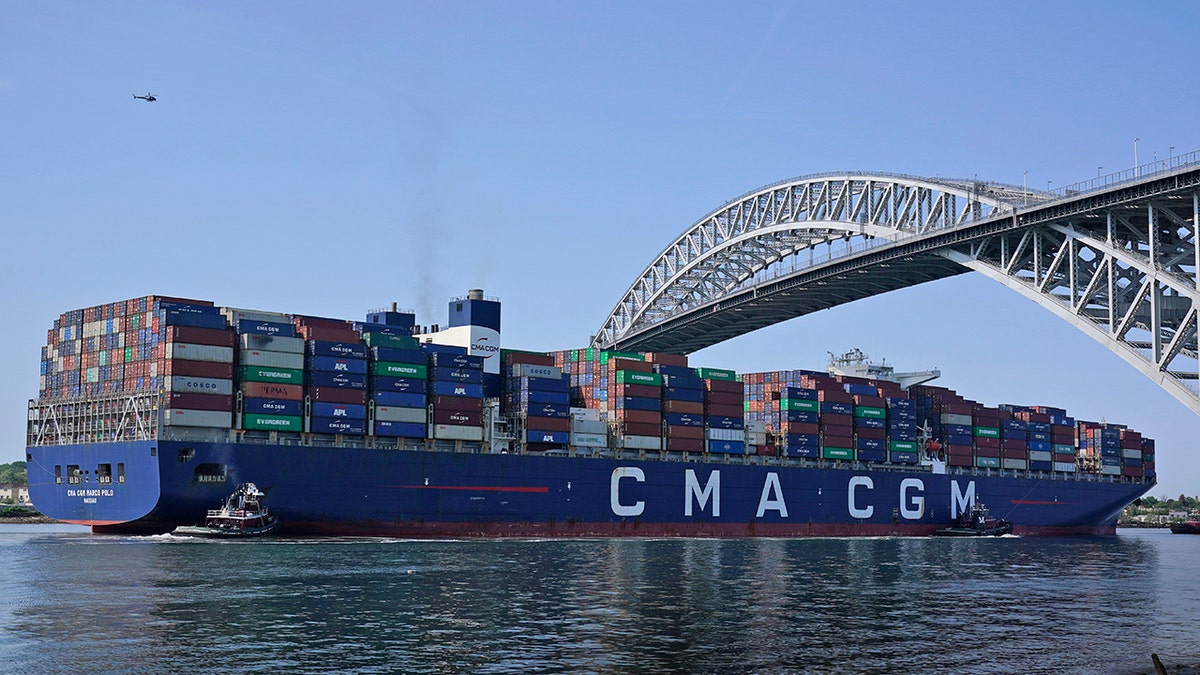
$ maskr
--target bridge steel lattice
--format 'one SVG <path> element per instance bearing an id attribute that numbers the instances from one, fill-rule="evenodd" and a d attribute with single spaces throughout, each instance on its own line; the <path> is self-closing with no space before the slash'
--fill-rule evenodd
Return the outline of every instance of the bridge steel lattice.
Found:
<path id="1" fill-rule="evenodd" d="M 873 295 L 971 271 L 979 272 L 1022 294 L 1099 341 L 1200 415 L 1197 269 L 1200 265 L 1200 157 L 1191 154 L 1049 193 L 1009 185 L 878 173 L 839 173 L 808 176 L 768 186 L 730 202 L 701 219 L 663 250 L 633 283 L 592 340 L 596 347 L 688 353 L 775 323 Z"/>

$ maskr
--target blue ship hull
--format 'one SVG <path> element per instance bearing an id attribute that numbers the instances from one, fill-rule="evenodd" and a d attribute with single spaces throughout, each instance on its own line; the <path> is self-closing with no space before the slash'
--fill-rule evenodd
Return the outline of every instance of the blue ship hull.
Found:
<path id="1" fill-rule="evenodd" d="M 1105 476 L 1052 473 L 1028 474 L 990 470 L 935 474 L 927 469 L 775 460 L 750 456 L 708 462 L 465 452 L 214 442 L 140 441 L 133 442 L 30 447 L 27 465 L 31 499 L 49 517 L 112 532 L 167 532 L 179 525 L 196 525 L 241 482 L 253 482 L 263 489 L 285 535 L 381 535 L 415 537 L 548 536 L 802 536 L 925 535 L 954 523 L 958 514 L 980 500 L 998 517 L 1014 522 L 1016 534 L 1112 534 L 1121 510 L 1154 486 L 1154 482 Z M 74 480 L 70 467 L 80 467 L 81 475 Z"/>

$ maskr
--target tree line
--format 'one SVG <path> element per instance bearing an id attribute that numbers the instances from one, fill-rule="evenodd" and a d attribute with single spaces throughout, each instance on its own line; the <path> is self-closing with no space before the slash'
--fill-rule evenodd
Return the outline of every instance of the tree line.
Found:
<path id="1" fill-rule="evenodd" d="M 17 461 L 7 464 L 0 464 L 0 485 L 23 485 L 27 484 L 26 464 L 24 461 Z"/>

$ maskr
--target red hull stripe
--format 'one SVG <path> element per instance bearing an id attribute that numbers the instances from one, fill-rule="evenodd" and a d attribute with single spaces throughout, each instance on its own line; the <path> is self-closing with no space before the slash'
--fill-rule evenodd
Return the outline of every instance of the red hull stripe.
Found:
<path id="1" fill-rule="evenodd" d="M 393 487 L 404 489 L 426 489 L 447 490 L 470 491 L 509 492 L 528 493 L 548 493 L 548 487 L 526 486 L 504 487 L 506 486 L 463 486 L 441 485 L 402 485 Z"/>

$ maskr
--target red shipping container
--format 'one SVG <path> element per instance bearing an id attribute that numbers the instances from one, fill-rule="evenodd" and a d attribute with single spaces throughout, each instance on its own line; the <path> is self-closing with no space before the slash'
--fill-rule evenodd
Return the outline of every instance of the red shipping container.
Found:
<path id="1" fill-rule="evenodd" d="M 973 466 L 974 462 L 972 456 L 969 455 L 965 456 L 952 456 L 948 457 L 947 464 L 951 466 L 962 467 L 968 467 Z"/>
<path id="2" fill-rule="evenodd" d="M 434 424 L 439 424 L 457 426 L 470 426 L 477 427 L 482 425 L 482 414 L 474 411 L 442 410 L 435 409 L 433 413 Z M 569 424 L 569 420 L 561 420 L 565 422 Z"/>
<path id="3" fill-rule="evenodd" d="M 822 427 L 831 426 L 839 426 L 852 427 L 853 423 L 853 415 L 826 413 L 819 416 L 819 422 Z"/>
<path id="4" fill-rule="evenodd" d="M 704 404 L 700 402 L 690 401 L 680 401 L 668 399 L 663 399 L 662 407 L 664 412 L 677 413 L 703 414 L 704 410 Z"/>
<path id="5" fill-rule="evenodd" d="M 234 347 L 237 339 L 236 334 L 231 330 L 210 329 L 187 326 L 172 325 L 167 327 L 166 334 L 166 341 L 215 346 Z"/>
<path id="6" fill-rule="evenodd" d="M 818 389 L 818 401 L 825 402 L 853 403 L 853 396 L 840 389 L 836 390 Z"/>
<path id="7" fill-rule="evenodd" d="M 741 406 L 744 401 L 744 393 L 740 391 L 736 392 L 727 392 L 711 391 L 704 394 L 704 401 L 706 404 L 729 405 L 734 405 Z"/>
<path id="8" fill-rule="evenodd" d="M 656 386 L 640 384 L 622 384 L 618 383 L 611 390 L 610 397 L 638 397 L 659 399 L 662 395 L 662 388 Z"/>
<path id="9" fill-rule="evenodd" d="M 821 424 L 821 433 L 825 436 L 852 438 L 853 434 L 853 429 L 851 426 L 835 425 L 827 425 Z M 852 446 L 844 446 L 848 448 Z"/>
<path id="10" fill-rule="evenodd" d="M 1075 463 L 1076 459 L 1074 455 L 1069 454 L 1065 454 L 1055 453 L 1053 456 L 1053 462 L 1064 462 Z"/>
<path id="11" fill-rule="evenodd" d="M 661 424 L 651 424 L 628 422 L 624 422 L 622 425 L 623 434 L 628 435 L 648 436 L 657 437 L 661 435 Z"/>
<path id="12" fill-rule="evenodd" d="M 704 448 L 704 443 L 703 439 L 696 439 L 680 437 L 668 437 L 666 440 L 666 450 L 673 452 L 703 452 Z"/>
<path id="13" fill-rule="evenodd" d="M 807 423 L 785 422 L 779 424 L 779 429 L 780 433 L 789 434 L 818 434 L 820 430 L 819 425 L 814 423 Z"/>
<path id="14" fill-rule="evenodd" d="M 979 457 L 1000 457 L 1001 453 L 1000 449 L 997 447 L 977 447 L 975 449 L 975 455 Z"/>
<path id="15" fill-rule="evenodd" d="M 216 411 L 233 411 L 233 396 L 187 393 L 172 393 L 165 394 L 165 407 L 195 410 Z"/>
<path id="16" fill-rule="evenodd" d="M 565 418 L 553 418 L 530 416 L 526 418 L 526 430 L 544 431 L 567 432 L 570 430 L 570 420 Z"/>
<path id="17" fill-rule="evenodd" d="M 850 434 L 841 435 L 839 434 L 835 435 L 826 433 L 822 435 L 821 442 L 821 447 L 853 448 L 853 440 Z"/>
<path id="18" fill-rule="evenodd" d="M 481 412 L 483 407 L 483 400 L 478 398 L 473 398 L 457 396 L 432 396 L 429 400 L 432 405 L 435 409 L 446 410 L 457 410 Z"/>
<path id="19" fill-rule="evenodd" d="M 351 329 L 351 323 L 346 320 L 311 316 L 292 316 L 292 322 L 297 327 L 317 327 L 339 329 Z"/>
<path id="20" fill-rule="evenodd" d="M 743 383 L 735 381 L 703 379 L 704 387 L 707 392 L 730 393 L 744 394 L 744 387 Z"/>
<path id="21" fill-rule="evenodd" d="M 688 359 L 686 355 L 680 355 L 663 353 L 647 352 L 644 355 L 647 361 L 651 363 L 680 367 L 688 367 Z"/>
<path id="22" fill-rule="evenodd" d="M 1027 443 L 1025 440 L 1001 439 L 1000 447 L 1003 449 L 1027 451 Z"/>
<path id="23" fill-rule="evenodd" d="M 1144 471 L 1143 467 L 1121 467 L 1121 475 L 1124 476 L 1135 477 L 1139 477 L 1144 475 Z"/>
<path id="24" fill-rule="evenodd" d="M 320 326 L 300 326 L 298 330 L 299 335 L 307 340 L 315 340 L 346 343 L 357 343 L 361 342 L 361 338 L 360 334 L 352 329 L 344 328 L 336 328 Z"/>
<path id="25" fill-rule="evenodd" d="M 970 455 L 974 454 L 974 448 L 971 446 L 946 444 L 946 449 L 948 454 L 963 454 Z"/>
<path id="26" fill-rule="evenodd" d="M 776 455 L 776 448 L 772 446 L 766 445 L 760 445 L 758 446 L 753 446 L 755 453 L 760 456 L 772 456 Z"/>
<path id="27" fill-rule="evenodd" d="M 613 414 L 616 420 L 629 423 L 642 424 L 650 424 L 659 425 L 662 421 L 661 413 L 654 411 L 650 411 L 626 409 L 616 409 Z"/>
<path id="28" fill-rule="evenodd" d="M 313 401 L 327 403 L 360 404 L 365 404 L 367 400 L 367 394 L 366 390 L 356 389 L 345 389 L 333 387 L 310 387 L 308 392 Z"/>
<path id="29" fill-rule="evenodd" d="M 1012 449 L 1002 448 L 1000 452 L 1002 458 L 1009 459 L 1028 459 L 1028 452 L 1024 449 Z"/>
<path id="30" fill-rule="evenodd" d="M 1071 432 L 1053 432 L 1051 435 L 1053 443 L 1075 445 L 1075 435 Z"/>
<path id="31" fill-rule="evenodd" d="M 653 364 L 633 359 L 619 358 L 610 358 L 607 365 L 610 372 L 622 370 L 647 373 L 653 373 Z"/>
<path id="32" fill-rule="evenodd" d="M 854 402 L 856 405 L 881 408 L 886 407 L 886 400 L 882 397 L 876 396 L 854 395 Z"/>
<path id="33" fill-rule="evenodd" d="M 744 405 L 740 404 L 736 405 L 710 404 L 705 404 L 704 411 L 706 415 L 730 417 L 744 417 Z"/>
<path id="34" fill-rule="evenodd" d="M 887 429 L 861 428 L 855 428 L 855 433 L 858 438 L 884 440 L 887 436 Z"/>
<path id="35" fill-rule="evenodd" d="M 233 363 L 219 363 L 187 360 L 181 359 L 166 359 L 159 371 L 159 375 L 164 376 L 172 375 L 192 377 L 200 377 L 220 379 L 231 379 L 233 375 Z"/>
<path id="36" fill-rule="evenodd" d="M 555 358 L 549 355 L 525 352 L 511 351 L 503 351 L 503 364 L 509 366 L 519 364 L 523 364 L 545 366 L 556 366 Z"/>
<path id="37" fill-rule="evenodd" d="M 672 425 L 665 426 L 667 438 L 679 438 L 698 439 L 703 440 L 704 436 L 704 427 Z"/>
<path id="38" fill-rule="evenodd" d="M 239 386 L 245 397 L 266 398 L 275 398 L 289 400 L 304 400 L 304 390 L 301 385 L 254 382 L 244 382 Z"/>
<path id="39" fill-rule="evenodd" d="M 976 448 L 984 448 L 999 449 L 1001 445 L 1001 440 L 997 438 L 977 437 L 972 438 Z"/>

